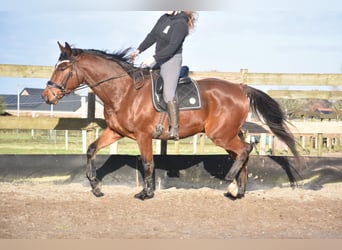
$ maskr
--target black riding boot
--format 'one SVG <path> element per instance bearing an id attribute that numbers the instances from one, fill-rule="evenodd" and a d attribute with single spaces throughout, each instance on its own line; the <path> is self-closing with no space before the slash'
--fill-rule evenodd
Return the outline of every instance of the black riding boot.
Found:
<path id="1" fill-rule="evenodd" d="M 179 140 L 178 125 L 178 112 L 179 114 L 177 102 L 176 100 L 172 100 L 174 101 L 169 101 L 167 104 L 167 110 L 169 121 L 169 127 L 170 125 L 169 132 L 169 139 Z"/>

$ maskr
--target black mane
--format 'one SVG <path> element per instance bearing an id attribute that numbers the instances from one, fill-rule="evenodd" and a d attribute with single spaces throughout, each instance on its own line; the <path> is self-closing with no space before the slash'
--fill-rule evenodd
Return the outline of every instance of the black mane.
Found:
<path id="1" fill-rule="evenodd" d="M 73 47 L 68 44 L 72 51 L 72 55 L 68 56 L 66 52 L 62 52 L 59 57 L 59 60 L 73 60 L 72 56 L 73 57 L 83 54 L 87 54 L 101 57 L 107 60 L 113 61 L 119 64 L 131 77 L 135 79 L 136 78 L 135 74 L 139 71 L 139 75 L 144 75 L 142 76 L 150 75 L 150 70 L 147 68 L 142 68 L 134 65 L 134 64 L 131 60 L 130 56 L 130 52 L 132 49 L 131 47 L 124 49 L 118 50 L 111 53 L 106 50 L 88 49 L 81 49 Z"/>
<path id="2" fill-rule="evenodd" d="M 119 50 L 112 53 L 106 52 L 108 51 L 104 51 L 93 49 L 83 50 L 84 53 L 87 53 L 96 55 L 104 58 L 108 60 L 112 60 L 118 62 L 118 61 L 128 63 L 130 63 L 130 59 L 129 52 L 133 49 L 129 48 L 124 49 L 120 50 Z"/>
<path id="3" fill-rule="evenodd" d="M 120 64 L 127 72 L 129 72 L 137 68 L 134 65 L 130 60 L 130 51 L 133 49 L 129 47 L 129 48 L 124 49 L 116 51 L 109 53 L 108 51 L 93 49 L 87 49 L 71 48 L 72 50 L 72 56 L 77 56 L 83 53 L 90 54 L 95 56 L 99 56 L 105 59 L 113 61 Z M 60 54 L 59 60 L 67 60 L 72 59 L 68 57 L 68 55 L 64 52 Z"/>

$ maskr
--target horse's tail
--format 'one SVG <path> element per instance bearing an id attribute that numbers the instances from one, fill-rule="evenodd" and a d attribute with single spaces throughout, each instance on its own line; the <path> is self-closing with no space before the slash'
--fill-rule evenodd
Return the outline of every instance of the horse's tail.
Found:
<path id="1" fill-rule="evenodd" d="M 250 107 L 253 114 L 256 115 L 259 120 L 263 120 L 275 135 L 284 142 L 286 143 L 295 158 L 295 164 L 300 171 L 302 167 L 302 160 L 296 148 L 296 143 L 294 137 L 288 128 L 287 123 L 289 123 L 284 114 L 278 102 L 265 93 L 259 90 L 254 88 L 247 85 L 243 85 L 244 92 L 248 97 L 250 101 Z"/>

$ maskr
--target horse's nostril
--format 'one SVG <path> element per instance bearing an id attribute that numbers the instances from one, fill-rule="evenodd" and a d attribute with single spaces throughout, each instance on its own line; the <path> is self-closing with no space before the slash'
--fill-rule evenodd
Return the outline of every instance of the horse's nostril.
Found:
<path id="1" fill-rule="evenodd" d="M 49 100 L 47 96 L 43 96 L 42 94 L 42 99 L 47 103 L 49 103 Z"/>

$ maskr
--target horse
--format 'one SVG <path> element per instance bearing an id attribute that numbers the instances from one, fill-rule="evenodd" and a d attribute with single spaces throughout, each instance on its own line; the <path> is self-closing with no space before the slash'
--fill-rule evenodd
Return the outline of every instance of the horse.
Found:
<path id="1" fill-rule="evenodd" d="M 151 100 L 151 70 L 135 66 L 130 60 L 129 55 L 130 48 L 111 53 L 99 50 L 74 48 L 66 42 L 64 46 L 57 41 L 60 51 L 60 55 L 51 77 L 42 93 L 42 98 L 49 104 L 57 104 L 61 98 L 78 88 L 89 86 L 97 97 L 101 99 L 104 105 L 104 116 L 107 126 L 98 138 L 90 144 L 87 150 L 86 176 L 89 181 L 93 194 L 98 197 L 102 196 L 101 183 L 96 174 L 95 158 L 98 151 L 124 137 L 132 138 L 136 141 L 140 151 L 143 168 L 143 189 L 133 197 L 143 200 L 154 197 L 153 173 L 154 168 L 152 140 L 155 126 L 160 120 L 161 115 L 154 107 Z M 246 189 L 247 177 L 247 165 L 253 146 L 241 138 L 241 129 L 250 111 L 257 117 L 265 122 L 274 135 L 286 143 L 295 158 L 295 164 L 297 168 L 301 166 L 301 162 L 294 137 L 288 129 L 288 122 L 279 104 L 272 98 L 262 91 L 245 84 L 238 84 L 215 78 L 197 80 L 202 104 L 200 109 L 186 110 L 179 112 L 179 135 L 180 139 L 204 132 L 217 146 L 223 147 L 234 161 L 225 178 L 227 185 L 227 191 L 226 196 L 232 199 L 236 199 L 244 197 Z M 160 140 L 168 140 L 168 123 L 166 119 L 162 124 L 164 128 L 159 136 Z M 135 80 L 134 74 L 143 75 L 140 81 Z"/>

